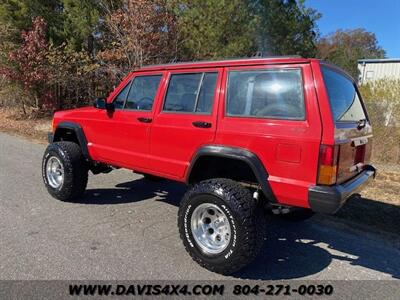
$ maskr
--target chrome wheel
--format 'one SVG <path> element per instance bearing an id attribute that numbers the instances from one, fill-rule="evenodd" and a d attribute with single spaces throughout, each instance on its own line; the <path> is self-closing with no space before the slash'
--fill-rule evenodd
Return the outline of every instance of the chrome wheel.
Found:
<path id="1" fill-rule="evenodd" d="M 64 179 L 64 168 L 62 164 L 58 158 L 54 156 L 53 156 L 48 159 L 48 160 L 46 164 L 46 174 L 47 180 L 49 184 L 52 188 L 56 188 L 56 189 L 62 186 Z"/>
<path id="2" fill-rule="evenodd" d="M 199 247 L 207 254 L 218 254 L 225 250 L 229 244 L 231 237 L 231 227 L 228 219 L 225 213 L 216 205 L 209 203 L 203 203 L 194 210 L 191 219 L 191 230 L 194 238 Z"/>

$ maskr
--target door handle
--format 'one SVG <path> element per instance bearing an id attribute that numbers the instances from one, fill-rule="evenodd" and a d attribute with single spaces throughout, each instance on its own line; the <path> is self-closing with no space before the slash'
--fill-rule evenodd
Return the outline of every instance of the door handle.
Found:
<path id="1" fill-rule="evenodd" d="M 193 126 L 201 128 L 211 128 L 212 124 L 208 122 L 198 121 L 196 121 L 192 123 L 193 125 Z"/>
<path id="2" fill-rule="evenodd" d="M 144 123 L 151 123 L 152 121 L 152 119 L 150 118 L 141 117 L 137 118 L 138 121 Z"/>

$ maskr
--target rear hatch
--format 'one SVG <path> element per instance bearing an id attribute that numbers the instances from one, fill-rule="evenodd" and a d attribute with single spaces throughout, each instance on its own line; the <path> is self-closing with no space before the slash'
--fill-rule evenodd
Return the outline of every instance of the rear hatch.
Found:
<path id="1" fill-rule="evenodd" d="M 370 161 L 372 142 L 372 130 L 365 107 L 357 87 L 351 78 L 343 72 L 335 68 L 323 65 L 321 68 L 331 108 L 333 119 L 335 123 L 335 138 L 334 153 L 336 153 L 335 162 L 337 174 L 336 175 L 336 183 L 340 184 L 359 174 Z"/>

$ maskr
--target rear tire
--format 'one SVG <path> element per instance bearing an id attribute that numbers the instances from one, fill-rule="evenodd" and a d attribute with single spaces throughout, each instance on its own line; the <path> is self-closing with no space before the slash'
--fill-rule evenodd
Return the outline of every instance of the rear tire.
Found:
<path id="1" fill-rule="evenodd" d="M 45 151 L 42 162 L 42 175 L 44 183 L 50 195 L 59 200 L 64 201 L 70 201 L 82 196 L 86 188 L 88 180 L 88 165 L 83 156 L 80 147 L 76 143 L 63 141 L 50 144 Z"/>
<path id="2" fill-rule="evenodd" d="M 191 187 L 184 196 L 179 209 L 178 224 L 180 235 L 186 250 L 194 260 L 203 267 L 211 271 L 227 275 L 239 270 L 248 264 L 257 256 L 264 242 L 265 222 L 262 208 L 258 205 L 248 189 L 244 188 L 238 183 L 229 179 L 213 179 L 203 181 Z M 222 236 L 218 239 L 219 232 L 223 232 Z M 228 238 L 222 240 L 227 233 Z M 217 227 L 211 226 L 215 222 Z"/>

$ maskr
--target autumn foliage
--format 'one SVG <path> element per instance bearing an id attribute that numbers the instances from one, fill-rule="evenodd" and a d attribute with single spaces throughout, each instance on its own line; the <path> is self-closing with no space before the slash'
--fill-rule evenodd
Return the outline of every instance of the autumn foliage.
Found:
<path id="1" fill-rule="evenodd" d="M 60 45 L 51 40 L 51 33 L 44 18 L 40 16 L 33 18 L 30 28 L 21 32 L 20 44 L 15 46 L 16 50 L 8 51 L 7 63 L 0 63 L 0 76 L 12 83 L 17 83 L 24 91 L 27 97 L 22 97 L 19 102 L 24 111 L 26 106 L 34 107 L 38 110 L 50 110 L 74 107 L 86 104 L 97 96 L 105 95 L 130 71 L 147 64 L 169 62 L 177 56 L 177 37 L 175 16 L 167 5 L 167 1 L 161 0 L 126 0 L 122 1 L 109 1 L 87 2 L 93 4 L 92 8 L 101 11 L 102 17 L 98 24 L 92 29 L 88 28 L 81 32 L 91 32 L 79 50 L 76 49 L 76 39 L 71 39 L 75 42 L 70 44 L 68 36 Z M 69 0 L 68 7 L 73 8 L 74 14 L 81 9 L 91 7 L 81 7 L 79 1 Z M 0 47 L 0 52 L 7 52 L 4 48 Z M 58 32 L 57 39 L 62 35 Z M 68 29 L 72 28 L 69 22 Z"/>
<path id="2" fill-rule="evenodd" d="M 106 96 L 127 73 L 144 65 L 182 61 L 219 59 L 237 57 L 247 57 L 257 55 L 288 55 L 315 56 L 318 48 L 320 57 L 331 61 L 346 69 L 352 70 L 356 59 L 377 54 L 375 50 L 384 55 L 378 46 L 374 35 L 367 32 L 345 31 L 318 40 L 316 21 L 320 16 L 313 8 L 306 8 L 303 0 L 265 0 L 261 1 L 247 0 L 99 0 L 14 0 L 0 2 L 0 105 L 18 105 L 25 113 L 27 108 L 45 112 L 86 105 L 97 97 Z"/>
<path id="3" fill-rule="evenodd" d="M 385 51 L 378 45 L 376 35 L 363 29 L 359 28 L 358 29 L 348 30 L 338 30 L 320 39 L 317 44 L 319 58 L 329 61 L 343 68 L 344 69 L 355 78 L 358 78 L 358 71 L 357 67 L 358 59 L 365 58 L 385 58 Z"/>
<path id="4" fill-rule="evenodd" d="M 46 87 L 46 82 L 48 79 L 48 73 L 46 61 L 47 50 L 46 31 L 46 23 L 42 17 L 36 17 L 32 22 L 32 29 L 28 31 L 23 31 L 21 35 L 22 41 L 21 47 L 9 53 L 9 60 L 13 67 L 4 67 L 0 69 L 1 73 L 10 79 L 20 82 L 25 90 L 30 92 L 34 98 L 36 106 L 39 107 L 48 99 L 52 97 Z"/>
<path id="5" fill-rule="evenodd" d="M 149 0 L 126 0 L 122 6 L 114 11 L 108 6 L 104 6 L 107 12 L 105 22 L 107 29 L 106 34 L 107 40 L 111 41 L 104 50 L 99 52 L 98 59 L 106 64 L 115 75 L 125 74 L 129 71 L 147 64 L 161 63 L 172 60 L 177 54 L 177 38 L 175 17 L 171 11 L 167 8 L 167 1 L 161 0 L 147 1 Z"/>

